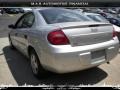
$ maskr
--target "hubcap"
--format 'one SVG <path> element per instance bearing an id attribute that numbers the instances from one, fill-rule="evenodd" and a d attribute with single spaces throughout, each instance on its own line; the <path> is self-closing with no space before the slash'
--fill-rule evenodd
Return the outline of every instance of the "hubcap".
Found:
<path id="1" fill-rule="evenodd" d="M 36 74 L 38 73 L 38 65 L 36 57 L 33 53 L 31 56 L 31 65 L 33 73 Z"/>

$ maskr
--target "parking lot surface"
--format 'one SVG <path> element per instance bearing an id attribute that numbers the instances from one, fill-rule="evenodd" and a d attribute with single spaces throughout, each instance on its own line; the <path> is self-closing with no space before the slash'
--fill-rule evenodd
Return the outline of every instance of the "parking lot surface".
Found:
<path id="1" fill-rule="evenodd" d="M 119 85 L 120 83 L 120 77 L 119 79 L 120 73 L 120 53 L 118 53 L 117 57 L 113 59 L 110 63 L 111 64 L 104 64 L 99 66 L 99 67 L 82 71 L 72 73 L 64 74 L 57 74 L 49 73 L 47 78 L 42 79 L 38 79 L 34 77 L 31 71 L 30 65 L 29 64 L 29 60 L 19 52 L 16 50 L 12 50 L 9 46 L 9 42 L 7 36 L 9 29 L 7 28 L 7 24 L 8 25 L 15 22 L 15 20 L 21 15 L 1 15 L 0 18 L 0 85 L 4 84 L 5 85 L 25 85 L 23 84 L 32 85 L 42 85 L 44 84 L 49 85 L 53 84 L 54 85 L 82 85 L 80 84 L 89 85 L 87 84 L 94 85 L 99 85 L 101 86 L 105 84 L 108 85 Z"/>

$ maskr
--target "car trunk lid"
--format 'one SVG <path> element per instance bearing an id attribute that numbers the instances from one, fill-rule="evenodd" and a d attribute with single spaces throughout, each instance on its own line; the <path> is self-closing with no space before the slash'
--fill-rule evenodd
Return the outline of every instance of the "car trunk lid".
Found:
<path id="1" fill-rule="evenodd" d="M 75 23 L 71 22 L 73 23 L 65 23 L 57 24 L 62 30 L 68 38 L 70 42 L 71 45 L 74 46 L 79 46 L 86 45 L 95 44 L 108 41 L 112 39 L 113 38 L 112 36 L 113 28 L 111 24 L 107 23 L 91 22 L 73 22 Z"/>

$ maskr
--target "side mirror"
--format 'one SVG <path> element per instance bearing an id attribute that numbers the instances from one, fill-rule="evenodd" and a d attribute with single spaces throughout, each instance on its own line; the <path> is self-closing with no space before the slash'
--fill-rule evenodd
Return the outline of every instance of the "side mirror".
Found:
<path id="1" fill-rule="evenodd" d="M 15 29 L 15 25 L 12 24 L 7 26 L 10 27 L 8 28 Z"/>

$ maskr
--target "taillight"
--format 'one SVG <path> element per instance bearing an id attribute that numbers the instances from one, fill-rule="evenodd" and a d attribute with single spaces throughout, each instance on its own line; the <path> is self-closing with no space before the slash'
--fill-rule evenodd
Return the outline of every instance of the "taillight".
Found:
<path id="1" fill-rule="evenodd" d="M 65 45 L 69 44 L 69 40 L 68 39 L 64 33 L 61 29 L 60 29 L 53 31 L 49 33 L 47 38 L 50 43 L 54 45 Z"/>
<path id="2" fill-rule="evenodd" d="M 113 32 L 112 36 L 114 37 L 117 36 L 117 33 L 114 29 L 113 27 Z"/>
<path id="3" fill-rule="evenodd" d="M 117 32 L 113 31 L 113 37 L 117 36 Z"/>

